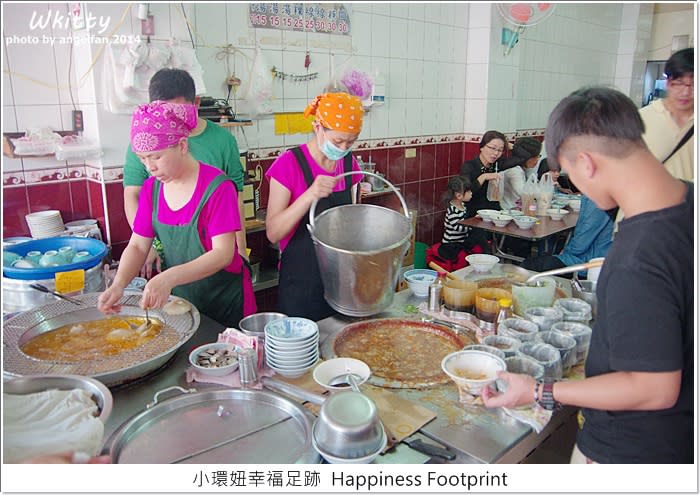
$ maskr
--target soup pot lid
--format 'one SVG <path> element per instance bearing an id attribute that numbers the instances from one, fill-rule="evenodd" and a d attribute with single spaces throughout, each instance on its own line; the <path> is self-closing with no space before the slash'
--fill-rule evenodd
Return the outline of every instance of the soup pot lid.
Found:
<path id="1" fill-rule="evenodd" d="M 157 403 L 159 394 L 172 389 L 167 389 L 156 394 L 153 405 L 129 419 L 116 430 L 105 443 L 103 453 L 111 455 L 113 463 L 170 463 L 219 464 L 252 463 L 261 464 L 320 463 L 320 456 L 313 448 L 311 438 L 312 425 L 311 414 L 301 406 L 279 395 L 265 391 L 245 389 L 218 389 L 201 391 L 171 387 L 187 393 Z"/>

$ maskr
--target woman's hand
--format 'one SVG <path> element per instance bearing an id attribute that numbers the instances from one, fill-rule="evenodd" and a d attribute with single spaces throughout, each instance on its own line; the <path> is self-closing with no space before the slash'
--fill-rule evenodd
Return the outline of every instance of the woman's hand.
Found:
<path id="1" fill-rule="evenodd" d="M 153 274 L 153 267 L 155 263 L 156 274 L 161 272 L 161 261 L 159 256 L 157 252 L 152 245 L 148 254 L 146 260 L 143 265 L 140 272 L 140 276 L 150 280 Z"/>
<path id="2" fill-rule="evenodd" d="M 497 172 L 490 172 L 492 173 L 487 173 L 481 174 L 478 178 L 479 182 L 482 184 L 487 181 L 496 180 L 500 179 L 499 178 L 499 173 Z"/>
<path id="3" fill-rule="evenodd" d="M 311 197 L 315 200 L 319 200 L 329 196 L 332 193 L 337 181 L 335 177 L 323 175 L 318 175 L 315 179 L 308 191 Z"/>
<path id="4" fill-rule="evenodd" d="M 534 400 L 534 393 L 535 381 L 531 376 L 523 374 L 516 374 L 502 371 L 498 373 L 498 378 L 506 383 L 506 391 L 502 394 L 495 391 L 487 386 L 483 388 L 481 396 L 485 406 L 489 408 L 504 407 L 511 408 L 524 405 L 532 404 Z"/>
<path id="5" fill-rule="evenodd" d="M 154 277 L 148 282 L 144 288 L 141 300 L 141 309 L 159 308 L 164 306 L 167 302 L 173 288 L 172 284 L 168 281 L 167 270 L 159 274 Z"/>
<path id="6" fill-rule="evenodd" d="M 104 291 L 98 298 L 97 305 L 98 310 L 106 314 L 114 314 L 119 312 L 121 308 L 121 304 L 119 302 L 123 296 L 124 289 L 116 285 L 112 284 L 109 288 Z"/>

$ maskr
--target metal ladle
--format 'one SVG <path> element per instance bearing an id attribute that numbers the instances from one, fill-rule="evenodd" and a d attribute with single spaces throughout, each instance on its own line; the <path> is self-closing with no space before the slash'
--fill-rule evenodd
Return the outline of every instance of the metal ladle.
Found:
<path id="1" fill-rule="evenodd" d="M 29 287 L 35 290 L 46 293 L 50 294 L 56 297 L 69 302 L 76 305 L 81 306 L 85 304 L 82 301 L 69 297 L 47 288 L 43 285 L 39 284 L 30 284 Z"/>
<path id="2" fill-rule="evenodd" d="M 540 278 L 543 277 L 551 276 L 569 273 L 575 273 L 579 271 L 586 270 L 593 268 L 599 267 L 603 265 L 604 260 L 597 260 L 593 261 L 590 261 L 586 263 L 578 264 L 552 270 L 550 270 L 538 273 L 528 278 L 525 282 L 525 284 L 530 284 Z"/>
<path id="3" fill-rule="evenodd" d="M 350 372 L 346 372 L 331 378 L 328 382 L 328 386 L 345 387 L 351 387 L 355 391 L 359 392 L 359 388 L 357 380 L 362 378 L 358 374 Z"/>

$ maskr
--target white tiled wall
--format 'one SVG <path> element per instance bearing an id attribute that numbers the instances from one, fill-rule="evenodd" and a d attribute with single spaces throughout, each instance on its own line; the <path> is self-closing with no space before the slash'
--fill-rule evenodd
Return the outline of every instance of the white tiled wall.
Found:
<path id="1" fill-rule="evenodd" d="M 494 3 L 393 3 L 350 3 L 352 36 L 255 29 L 248 26 L 247 3 L 183 4 L 204 71 L 208 96 L 226 97 L 225 77 L 232 71 L 245 83 L 258 45 L 268 65 L 289 73 L 304 73 L 304 58 L 308 50 L 312 63 L 308 71 L 319 72 L 319 78 L 307 84 L 272 81 L 273 111 L 301 111 L 309 100 L 321 91 L 330 78 L 331 54 L 336 73 L 350 66 L 385 77 L 386 103 L 371 109 L 361 138 L 370 139 L 453 133 L 478 133 L 493 127 L 505 132 L 544 127 L 548 113 L 560 98 L 583 84 L 615 84 L 634 95 L 641 86 L 640 73 L 651 34 L 651 4 L 557 4 L 554 16 L 526 30 L 511 53 L 505 58 L 500 40 L 503 22 Z M 103 46 L 74 46 L 72 68 L 69 72 L 70 46 L 44 44 L 8 44 L 7 35 L 29 36 L 29 19 L 33 13 L 66 8 L 66 4 L 18 3 L 3 5 L 4 65 L 11 75 L 3 74 L 4 131 L 22 130 L 29 126 L 46 125 L 69 129 L 72 104 L 67 80 L 70 75 L 74 101 L 85 113 L 86 133 L 99 139 L 106 155 L 98 163 L 105 166 L 121 165 L 127 143 L 128 115 L 112 115 L 105 110 L 102 92 Z M 150 3 L 157 31 L 152 43 L 164 43 L 173 38 L 189 44 L 190 35 L 179 3 Z M 110 17 L 109 34 L 140 34 L 135 4 L 111 3 L 86 3 L 87 10 L 96 16 Z M 243 148 L 286 146 L 306 140 L 307 135 L 276 136 L 270 115 L 236 134 Z M 48 36 L 66 35 L 65 30 L 46 28 Z M 221 54 L 224 45 L 232 45 L 237 51 L 230 55 Z"/>
<path id="2" fill-rule="evenodd" d="M 515 130 L 544 128 L 551 110 L 562 97 L 581 86 L 593 84 L 615 84 L 617 73 L 625 75 L 628 79 L 632 77 L 632 66 L 615 68 L 618 63 L 631 57 L 618 56 L 620 42 L 624 43 L 624 51 L 632 42 L 631 54 L 634 50 L 633 41 L 620 38 L 623 4 L 556 4 L 554 13 L 540 23 L 527 27 L 519 37 L 519 41 L 506 57 L 501 42 L 501 30 L 504 24 L 494 4 L 492 12 L 491 46 L 489 69 L 488 114 L 487 127 L 509 132 Z"/>

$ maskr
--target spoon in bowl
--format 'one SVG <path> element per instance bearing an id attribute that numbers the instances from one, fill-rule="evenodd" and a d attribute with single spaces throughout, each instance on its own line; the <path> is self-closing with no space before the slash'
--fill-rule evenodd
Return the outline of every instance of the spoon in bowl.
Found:
<path id="1" fill-rule="evenodd" d="M 361 377 L 355 373 L 349 372 L 345 372 L 334 377 L 329 380 L 328 383 L 329 386 L 342 387 L 350 387 L 354 390 L 359 392 L 359 387 L 356 380 L 361 379 Z"/>

